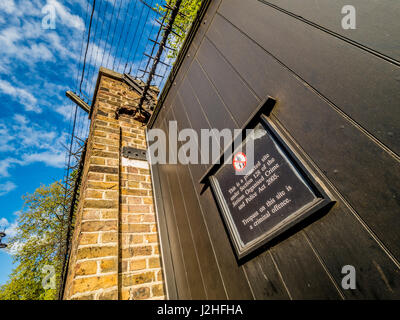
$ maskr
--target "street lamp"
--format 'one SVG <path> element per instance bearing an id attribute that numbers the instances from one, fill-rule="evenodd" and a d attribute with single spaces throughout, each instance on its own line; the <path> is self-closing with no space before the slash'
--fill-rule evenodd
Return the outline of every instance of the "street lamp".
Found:
<path id="1" fill-rule="evenodd" d="M 3 232 L 0 232 L 0 249 L 8 247 L 7 246 L 7 244 L 1 242 L 1 239 L 7 235 Z"/>

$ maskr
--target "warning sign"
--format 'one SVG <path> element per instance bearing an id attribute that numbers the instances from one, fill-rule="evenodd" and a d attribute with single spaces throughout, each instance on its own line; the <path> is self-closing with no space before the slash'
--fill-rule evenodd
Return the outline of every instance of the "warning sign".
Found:
<path id="1" fill-rule="evenodd" d="M 235 154 L 233 158 L 233 166 L 236 171 L 241 171 L 245 169 L 247 163 L 247 159 L 246 155 L 242 152 L 239 152 Z"/>

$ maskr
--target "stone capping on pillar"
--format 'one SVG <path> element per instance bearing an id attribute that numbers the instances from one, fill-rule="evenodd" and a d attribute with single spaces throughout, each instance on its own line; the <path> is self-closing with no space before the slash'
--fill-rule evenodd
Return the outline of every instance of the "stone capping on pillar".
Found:
<path id="1" fill-rule="evenodd" d="M 91 123 L 81 185 L 81 196 L 77 210 L 64 295 L 64 299 L 164 299 L 164 286 L 162 274 L 150 170 L 147 161 L 130 160 L 122 156 L 122 146 L 146 149 L 145 126 L 129 115 L 123 114 L 116 119 L 116 111 L 121 107 L 134 105 L 136 99 L 140 96 L 140 92 L 126 83 L 123 75 L 100 67 L 90 115 Z"/>

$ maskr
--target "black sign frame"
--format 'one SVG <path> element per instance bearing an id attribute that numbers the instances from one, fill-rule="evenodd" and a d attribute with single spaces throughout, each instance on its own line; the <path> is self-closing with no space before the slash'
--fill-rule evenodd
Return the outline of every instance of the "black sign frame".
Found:
<path id="1" fill-rule="evenodd" d="M 269 242 L 304 219 L 326 207 L 334 201 L 326 191 L 326 189 L 321 182 L 305 163 L 306 163 L 298 153 L 294 151 L 294 148 L 284 139 L 282 134 L 265 114 L 261 113 L 257 113 L 253 119 L 249 122 L 250 126 L 246 126 L 246 129 L 253 128 L 260 123 L 263 127 L 284 152 L 287 158 L 300 174 L 317 198 L 304 207 L 292 213 L 289 217 L 285 219 L 270 230 L 264 233 L 245 245 L 241 244 L 240 236 L 234 223 L 233 218 L 218 182 L 217 174 L 224 166 L 223 162 L 215 166 L 208 177 L 214 196 L 216 199 L 232 244 L 234 248 L 238 260 L 242 259 Z M 240 140 L 244 141 L 245 138 L 244 133 Z M 229 150 L 233 149 L 233 142 L 232 145 Z M 225 150 L 225 156 L 227 155 Z"/>

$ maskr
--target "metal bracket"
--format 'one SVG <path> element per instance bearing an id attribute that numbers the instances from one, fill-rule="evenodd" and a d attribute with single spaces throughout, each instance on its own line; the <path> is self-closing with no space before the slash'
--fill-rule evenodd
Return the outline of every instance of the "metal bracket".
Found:
<path id="1" fill-rule="evenodd" d="M 90 113 L 91 107 L 77 95 L 71 91 L 66 91 L 66 96 L 69 98 L 82 109 L 86 112 L 89 113 Z"/>
<path id="2" fill-rule="evenodd" d="M 139 160 L 147 161 L 147 155 L 146 157 L 147 151 L 146 149 L 141 149 L 130 147 L 123 147 L 122 150 L 122 155 L 128 159 Z"/>

